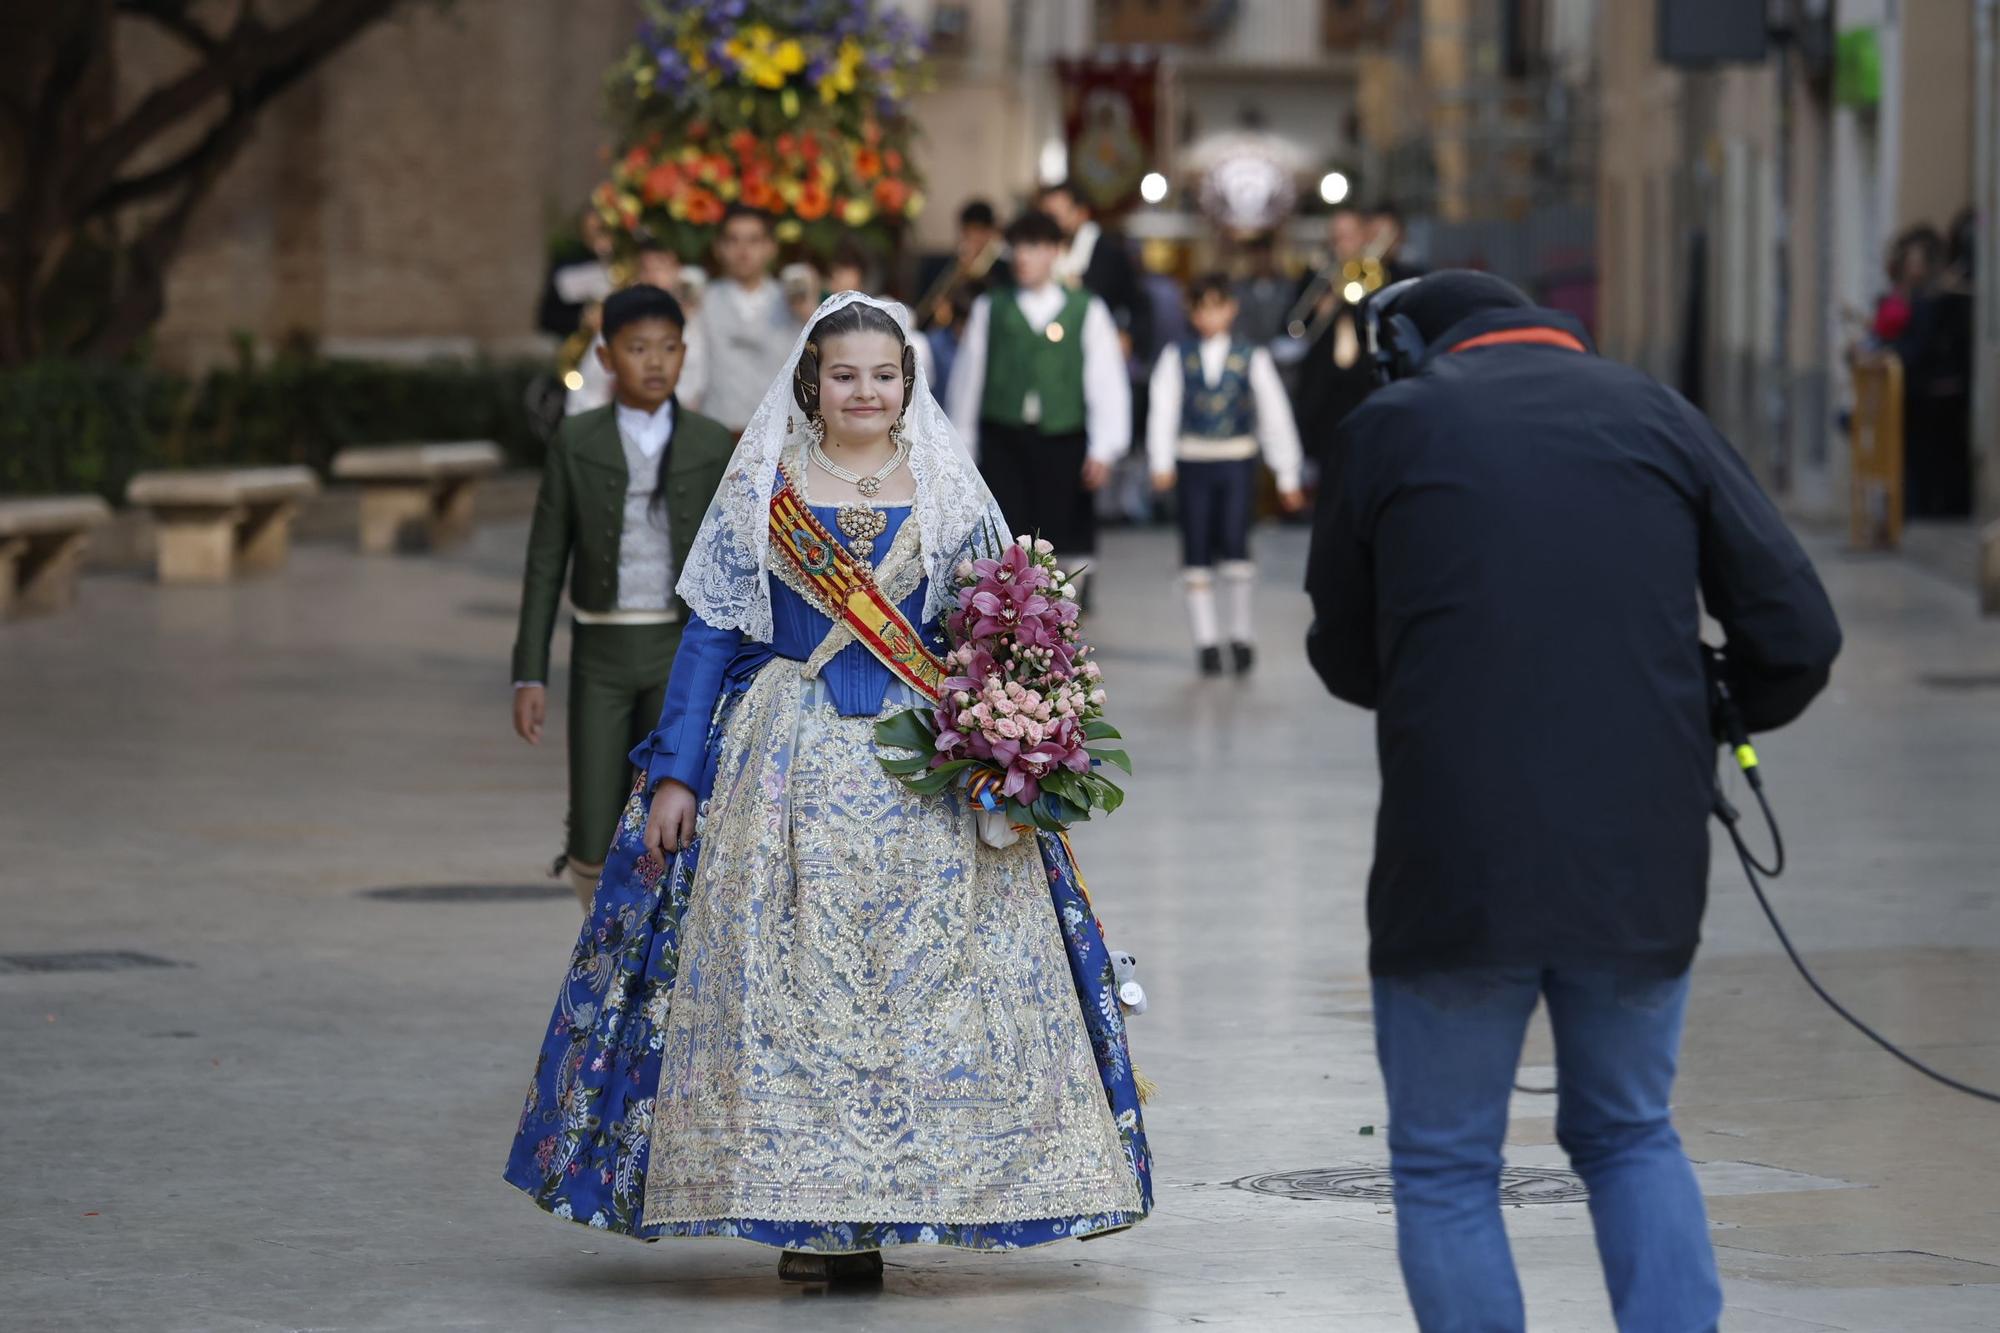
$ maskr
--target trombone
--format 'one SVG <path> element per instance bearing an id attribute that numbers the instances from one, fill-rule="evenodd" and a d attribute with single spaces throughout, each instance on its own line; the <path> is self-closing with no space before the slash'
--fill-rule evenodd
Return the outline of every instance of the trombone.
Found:
<path id="1" fill-rule="evenodd" d="M 971 263 L 957 260 L 935 280 L 917 307 L 920 327 L 931 328 L 942 322 L 942 314 L 946 301 L 960 284 L 984 278 L 1004 252 L 1004 241 L 997 235 L 976 255 Z"/>
<path id="2" fill-rule="evenodd" d="M 1332 259 L 1317 272 L 1288 313 L 1282 326 L 1291 345 L 1286 349 L 1290 356 L 1280 360 L 1300 360 L 1345 306 L 1358 306 L 1387 283 L 1390 274 L 1384 257 L 1400 238 L 1400 230 L 1390 227 L 1366 246 L 1360 256 L 1346 260 Z M 1337 293 L 1340 299 L 1319 308 L 1329 293 Z"/>

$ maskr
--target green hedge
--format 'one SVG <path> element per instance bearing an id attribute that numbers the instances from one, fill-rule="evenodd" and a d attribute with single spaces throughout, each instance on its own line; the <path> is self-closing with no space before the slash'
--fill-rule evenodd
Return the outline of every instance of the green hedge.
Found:
<path id="1" fill-rule="evenodd" d="M 530 389 L 547 371 L 540 362 L 407 365 L 285 357 L 268 365 L 217 370 L 198 378 L 137 366 L 45 362 L 0 372 L 0 494 L 95 492 L 117 504 L 131 475 L 146 468 L 301 463 L 325 473 L 333 454 L 345 444 L 480 439 L 498 442 L 514 466 L 539 466 L 544 448 L 528 409 Z"/>

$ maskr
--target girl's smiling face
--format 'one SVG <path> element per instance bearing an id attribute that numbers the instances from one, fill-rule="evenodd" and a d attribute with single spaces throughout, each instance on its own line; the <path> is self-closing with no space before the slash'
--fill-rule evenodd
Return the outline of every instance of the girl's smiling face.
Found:
<path id="1" fill-rule="evenodd" d="M 861 445 L 885 438 L 904 407 L 903 343 L 889 333 L 865 330 L 832 336 L 820 350 L 820 409 L 830 438 L 847 445 Z"/>

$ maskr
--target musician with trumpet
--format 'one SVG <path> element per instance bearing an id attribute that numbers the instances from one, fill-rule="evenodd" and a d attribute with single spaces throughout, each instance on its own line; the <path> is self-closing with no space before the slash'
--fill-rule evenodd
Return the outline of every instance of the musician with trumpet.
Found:
<path id="1" fill-rule="evenodd" d="M 1353 207 L 1338 207 L 1328 219 L 1329 260 L 1304 285 L 1288 319 L 1278 359 L 1293 363 L 1295 412 L 1301 434 L 1311 449 L 1325 450 L 1347 413 L 1360 403 L 1372 385 L 1361 341 L 1359 310 L 1367 297 L 1392 282 L 1416 274 L 1396 260 L 1403 232 L 1400 214 L 1386 204 L 1369 213 Z"/>
<path id="2" fill-rule="evenodd" d="M 965 204 L 958 217 L 958 237 L 953 257 L 941 267 L 916 306 L 919 329 L 928 337 L 936 373 L 933 382 L 938 394 L 945 395 L 966 319 L 975 300 L 994 286 L 1010 286 L 1012 278 L 1004 255 L 1006 248 L 995 211 L 989 202 L 975 198 Z"/>

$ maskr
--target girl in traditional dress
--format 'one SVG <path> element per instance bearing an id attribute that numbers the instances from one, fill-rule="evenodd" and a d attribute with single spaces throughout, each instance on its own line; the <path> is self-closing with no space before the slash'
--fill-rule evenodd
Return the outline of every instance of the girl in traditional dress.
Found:
<path id="1" fill-rule="evenodd" d="M 1109 956 L 1064 844 L 1047 834 L 989 847 L 965 800 L 917 795 L 881 769 L 873 730 L 882 716 L 936 697 L 939 632 L 961 561 L 997 553 L 1008 539 L 998 511 L 913 362 L 902 308 L 849 291 L 824 302 L 748 426 L 677 587 L 692 610 L 658 730 L 632 755 L 642 777 L 618 831 L 536 1069 L 506 1178 L 559 1217 L 640 1237 L 725 1235 L 781 1248 L 780 1276 L 805 1282 L 879 1277 L 883 1247 L 917 1243 L 1006 1250 L 1125 1229 L 1151 1210 L 1150 1164 Z"/>

